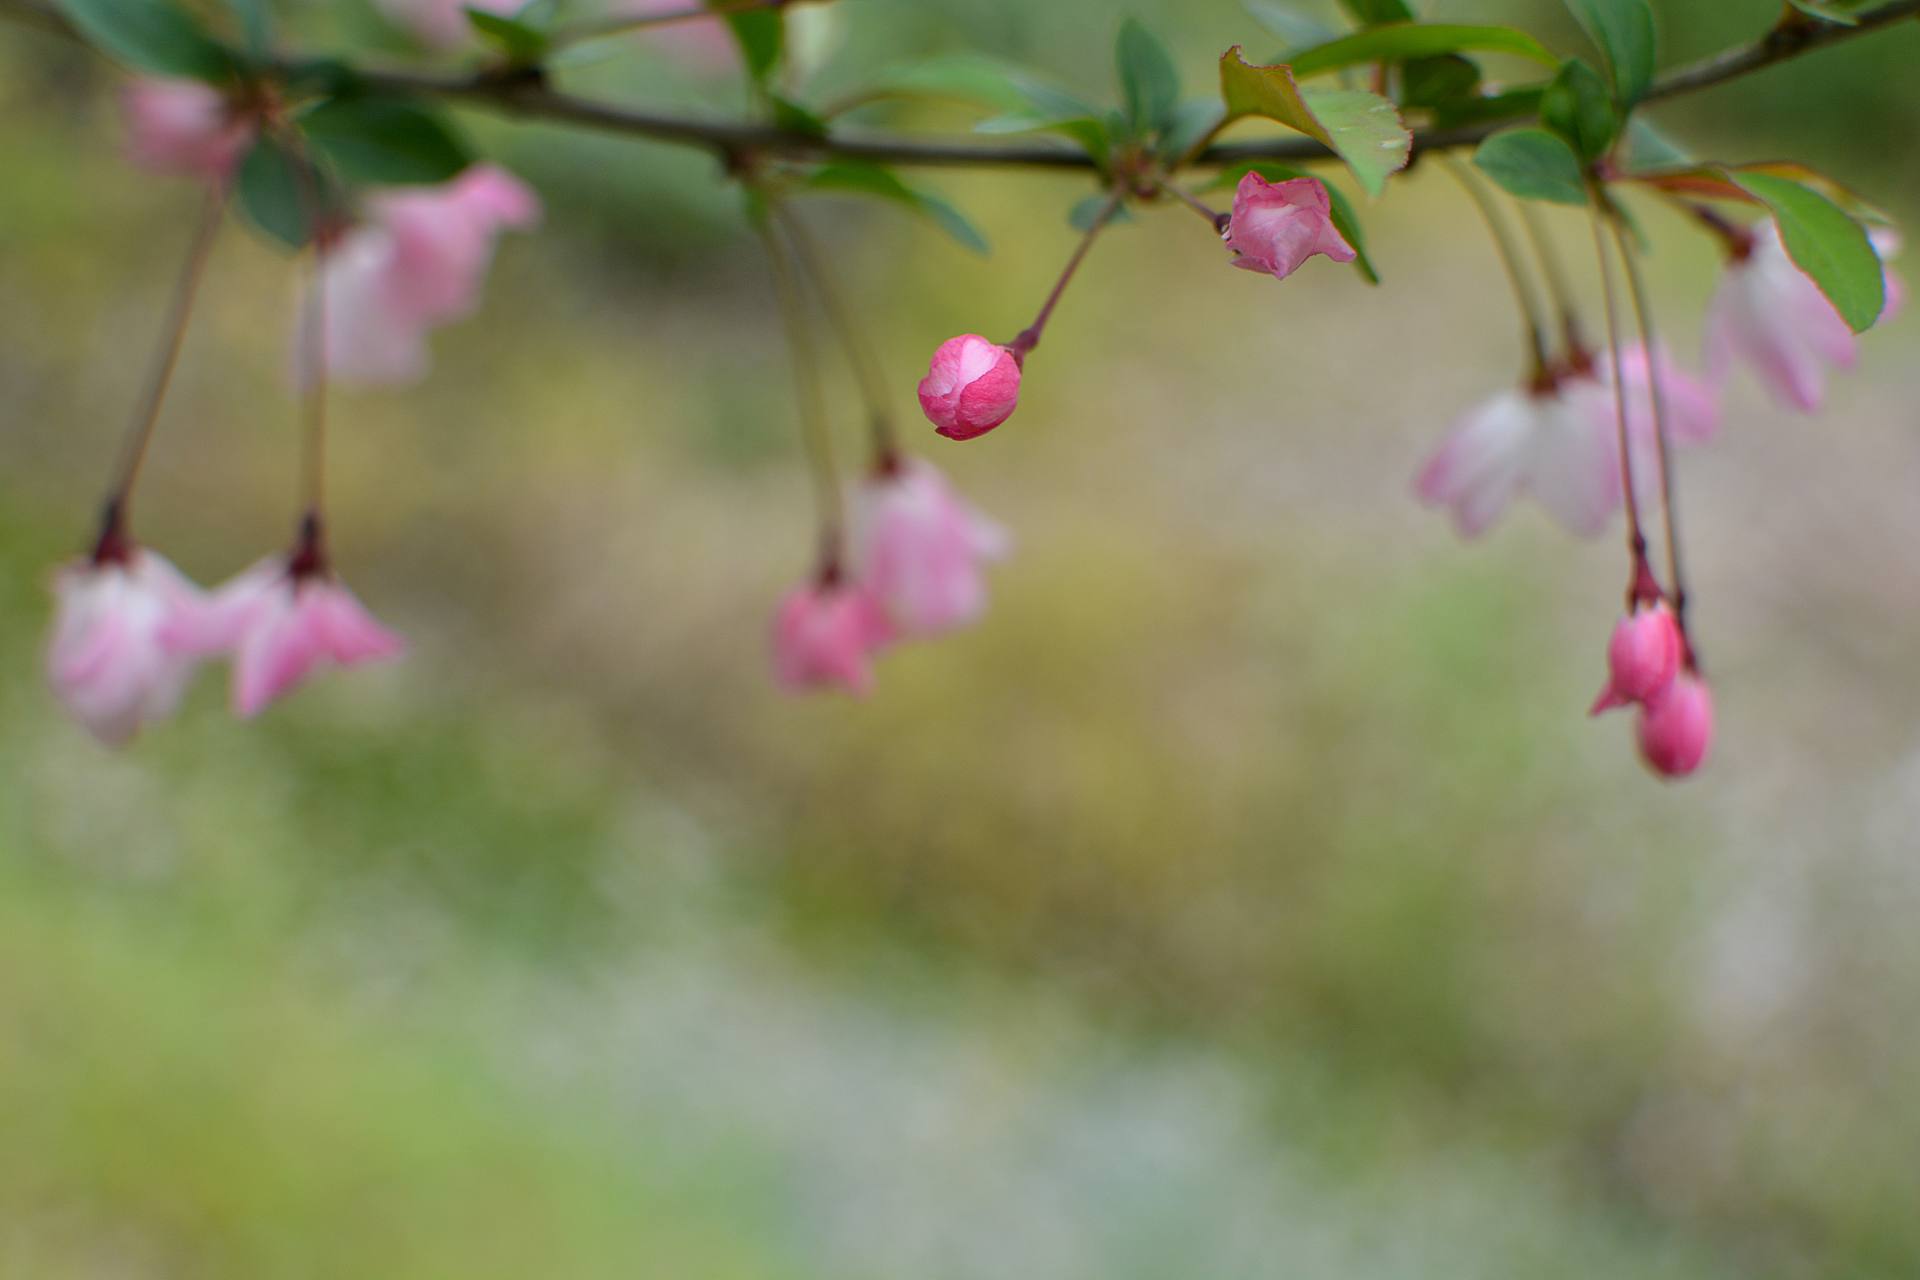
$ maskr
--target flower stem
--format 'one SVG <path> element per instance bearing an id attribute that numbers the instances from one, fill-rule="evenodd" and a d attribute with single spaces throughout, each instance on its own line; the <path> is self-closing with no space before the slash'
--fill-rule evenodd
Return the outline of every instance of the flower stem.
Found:
<path id="1" fill-rule="evenodd" d="M 831 272 L 826 256 L 802 217 L 782 201 L 772 204 L 774 215 L 785 231 L 804 274 L 811 279 L 831 325 L 835 329 L 867 406 L 875 464 L 883 470 L 897 465 L 899 453 L 883 367 Z"/>
<path id="2" fill-rule="evenodd" d="M 1525 272 L 1516 242 L 1504 216 L 1483 183 L 1464 165 L 1450 157 L 1442 157 L 1445 169 L 1454 176 L 1476 205 L 1493 241 L 1523 318 L 1526 339 L 1533 364 L 1532 372 L 1536 379 L 1543 377 L 1548 367 L 1544 320 L 1536 294 Z"/>
<path id="3" fill-rule="evenodd" d="M 309 265 L 301 331 L 303 342 L 302 426 L 304 443 L 300 492 L 306 516 L 317 520 L 324 507 L 327 391 L 326 318 L 324 277 L 325 255 L 324 241 L 316 237 Z"/>
<path id="4" fill-rule="evenodd" d="M 224 218 L 227 195 L 224 183 L 210 186 L 164 321 L 160 345 L 146 388 L 126 433 L 106 503 L 113 518 L 124 522 L 180 355 L 194 302 L 218 231 Z"/>
<path id="5" fill-rule="evenodd" d="M 1615 285 L 1599 207 L 1605 207 L 1605 195 L 1595 183 L 1590 194 L 1597 207 L 1592 214 L 1591 222 L 1602 288 L 1607 336 L 1613 376 L 1613 387 L 1618 433 L 1621 478 L 1628 529 L 1628 546 L 1632 562 L 1627 593 L 1627 608 L 1630 613 L 1647 593 L 1650 577 L 1647 567 L 1647 543 L 1641 524 L 1632 468 L 1630 432 Z"/>
<path id="6" fill-rule="evenodd" d="M 1522 221 L 1545 279 L 1548 297 L 1559 316 L 1563 341 L 1569 356 L 1578 355 L 1585 347 L 1577 309 L 1561 258 L 1554 246 L 1543 219 L 1533 204 L 1527 201 L 1515 201 L 1521 212 Z"/>
<path id="7" fill-rule="evenodd" d="M 765 247 L 792 364 L 803 442 L 808 458 L 815 497 L 820 540 L 819 572 L 822 583 L 833 583 L 840 575 L 844 530 L 844 511 L 814 343 L 800 286 L 787 252 L 770 223 L 762 220 L 758 228 Z"/>
<path id="8" fill-rule="evenodd" d="M 1095 240 L 1111 219 L 1121 204 L 1123 193 L 1116 188 L 1096 213 L 1032 323 L 1006 345 L 1020 363 L 1038 344 L 1052 313 L 1078 268 L 1090 250 Z"/>
<path id="9" fill-rule="evenodd" d="M 1665 393 L 1656 358 L 1656 335 L 1644 279 L 1622 220 L 1617 214 L 1611 220 L 1615 243 L 1624 267 L 1639 334 L 1647 357 L 1659 472 L 1659 489 L 1666 540 L 1667 562 L 1672 607 L 1683 645 L 1685 661 L 1689 670 L 1697 670 L 1697 663 L 1687 625 L 1688 596 L 1683 571 L 1674 495 L 1672 458 Z"/>

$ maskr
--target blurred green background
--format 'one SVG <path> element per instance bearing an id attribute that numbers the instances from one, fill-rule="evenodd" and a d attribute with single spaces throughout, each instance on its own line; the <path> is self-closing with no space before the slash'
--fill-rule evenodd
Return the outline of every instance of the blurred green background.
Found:
<path id="1" fill-rule="evenodd" d="M 1586 720 L 1622 578 L 1616 538 L 1574 544 L 1528 506 L 1471 548 L 1410 499 L 1410 478 L 1453 414 L 1517 375 L 1516 329 L 1472 210 L 1439 169 L 1413 173 L 1368 218 L 1384 288 L 1319 262 L 1283 286 L 1232 270 L 1190 214 L 1156 210 L 1101 242 L 1031 365 L 1020 417 L 969 447 L 910 434 L 1020 541 L 977 631 L 887 657 L 869 703 L 776 694 L 762 651 L 771 602 L 804 571 L 808 501 L 769 289 L 731 197 L 701 155 L 471 118 L 475 136 L 547 195 L 544 233 L 506 242 L 481 316 L 440 335 L 426 385 L 338 399 L 333 491 L 342 573 L 416 648 L 403 666 L 325 678 L 254 725 L 233 724 L 210 674 L 177 721 L 110 756 L 58 716 L 38 674 L 49 570 L 82 542 L 193 214 L 195 192 L 121 163 L 109 68 L 45 35 L 0 32 L 0 1272 L 27 1277 L 1487 1277 L 1909 1277 L 1920 1272 L 1920 680 L 1920 377 L 1911 318 L 1875 335 L 1820 419 L 1787 417 L 1739 382 L 1720 443 L 1683 459 L 1685 516 L 1721 731 L 1711 768 L 1685 787 L 1658 786 L 1634 761 L 1626 719 Z M 293 267 L 238 229 L 220 244 L 142 497 L 141 535 L 208 582 L 286 541 L 296 440 L 281 380 Z M 884 350 L 905 420 L 927 352 L 951 332 L 1017 330 L 1071 246 L 1072 177 L 973 171 L 932 176 L 995 240 L 986 263 L 882 208 L 811 208 Z M 1655 113 L 1706 155 L 1807 158 L 1901 215 L 1920 204 L 1904 143 L 1920 120 L 1913 24 Z M 986 49 L 1104 93 L 1112 29 L 1134 11 L 1173 41 L 1196 88 L 1228 43 L 1273 44 L 1233 3 L 840 0 L 819 83 L 933 49 Z M 1690 358 L 1718 265 L 1709 243 L 1649 206 L 1665 328 Z M 738 94 L 631 42 L 575 79 L 604 93 L 733 110 Z M 1758 34 L 1775 3 L 1660 4 L 1668 62 Z M 1564 49 L 1579 37 L 1550 5 L 1435 0 L 1438 17 L 1524 21 Z M 1578 266 L 1584 228 L 1569 214 L 1553 230 Z M 964 117 L 928 111 L 891 124 L 957 130 Z M 835 367 L 849 455 L 859 413 Z"/>

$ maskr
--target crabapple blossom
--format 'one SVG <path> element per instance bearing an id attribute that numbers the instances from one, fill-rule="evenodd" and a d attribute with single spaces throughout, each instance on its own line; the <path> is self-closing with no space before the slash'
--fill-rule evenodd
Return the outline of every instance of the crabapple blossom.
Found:
<path id="1" fill-rule="evenodd" d="M 1664 600 L 1639 604 L 1616 624 L 1607 648 L 1608 680 L 1589 713 L 1595 715 L 1616 707 L 1655 702 L 1665 695 L 1675 679 L 1681 660 L 1683 644 L 1675 616 Z"/>
<path id="2" fill-rule="evenodd" d="M 128 82 L 119 98 L 127 135 L 126 156 L 133 164 L 154 172 L 221 182 L 229 178 L 254 136 L 257 126 L 237 111 L 234 102 L 227 96 L 197 80 L 140 78 Z"/>
<path id="3" fill-rule="evenodd" d="M 870 693 L 873 683 L 871 656 L 891 640 L 893 633 L 882 609 L 864 585 L 830 576 L 795 588 L 781 602 L 776 613 L 773 632 L 773 660 L 776 679 L 783 688 L 793 692 L 838 686 L 858 696 Z"/>
<path id="4" fill-rule="evenodd" d="M 854 541 L 858 576 L 901 636 L 930 636 L 973 623 L 987 604 L 982 564 L 1005 556 L 1010 542 L 1005 530 L 963 501 L 937 469 L 923 460 L 913 459 L 888 465 L 867 481 L 858 498 Z"/>
<path id="5" fill-rule="evenodd" d="M 233 661 L 231 700 L 235 715 L 250 719 L 319 669 L 396 658 L 405 648 L 401 638 L 377 622 L 351 592 L 328 573 L 276 556 L 260 562 L 216 590 L 197 611 L 180 618 L 170 630 L 169 641 L 178 651 L 203 655 L 230 654 Z"/>
<path id="6" fill-rule="evenodd" d="M 967 440 L 981 435 L 1003 423 L 1016 409 L 1022 372 L 1020 358 L 1011 349 L 974 334 L 964 334 L 941 343 L 931 359 L 929 372 L 918 385 L 919 402 L 938 434 L 954 440 Z"/>
<path id="7" fill-rule="evenodd" d="M 1810 412 L 1819 409 L 1825 397 L 1826 365 L 1850 370 L 1857 361 L 1857 342 L 1848 325 L 1821 290 L 1788 255 L 1775 222 L 1768 220 L 1751 229 L 1743 251 L 1730 261 L 1709 309 L 1706 324 L 1706 363 L 1710 377 L 1722 382 L 1736 361 L 1746 362 L 1780 404 Z"/>
<path id="8" fill-rule="evenodd" d="M 129 741 L 143 724 L 165 718 L 176 707 L 195 663 L 193 656 L 178 652 L 165 642 L 166 630 L 183 614 L 200 607 L 203 593 L 160 554 L 135 545 L 61 570 L 55 580 L 56 614 L 46 659 L 47 674 L 54 692 L 66 709 L 102 742 L 117 746 Z"/>
<path id="9" fill-rule="evenodd" d="M 1356 253 L 1332 222 L 1330 200 L 1324 184 L 1316 178 L 1300 177 L 1273 184 L 1251 170 L 1242 177 L 1235 192 L 1231 217 L 1223 237 L 1228 248 L 1236 254 L 1232 265 L 1285 279 L 1316 252 L 1338 262 L 1354 262 Z"/>
<path id="10" fill-rule="evenodd" d="M 1650 768 L 1666 778 L 1680 778 L 1691 774 L 1703 763 L 1710 749 L 1713 731 L 1713 709 L 1708 685 L 1695 671 L 1681 671 L 1665 693 L 1642 707 L 1636 727 L 1640 753 Z"/>
<path id="11" fill-rule="evenodd" d="M 425 335 L 434 327 L 465 317 L 475 309 L 497 236 L 503 229 L 530 227 L 542 213 L 537 196 L 517 178 L 497 166 L 481 164 L 440 187 L 389 191 L 370 200 L 367 219 L 342 232 L 326 253 L 322 274 L 325 357 L 327 376 L 348 382 L 386 383 L 418 380 L 429 366 Z M 299 341 L 295 352 L 305 352 L 307 344 Z"/>

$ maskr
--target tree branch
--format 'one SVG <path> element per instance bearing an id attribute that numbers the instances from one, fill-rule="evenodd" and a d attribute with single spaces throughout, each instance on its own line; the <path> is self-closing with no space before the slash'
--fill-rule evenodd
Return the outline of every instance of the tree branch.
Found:
<path id="1" fill-rule="evenodd" d="M 372 88 L 455 100 L 523 119 L 569 124 L 673 144 L 705 147 L 726 156 L 753 153 L 811 159 L 851 159 L 898 165 L 945 166 L 998 166 L 1083 169 L 1094 165 L 1087 154 L 1054 144 L 989 144 L 961 138 L 918 137 L 880 133 L 831 133 L 823 137 L 770 125 L 668 115 L 572 95 L 551 87 L 538 71 L 488 69 L 466 74 L 368 70 L 356 72 Z M 1645 101 L 1655 102 L 1702 90 L 1920 15 L 1920 0 L 1893 0 L 1881 8 L 1859 15 L 1855 26 L 1846 26 L 1793 17 L 1758 40 L 1673 69 L 1657 79 Z M 1211 167 L 1251 160 L 1311 160 L 1331 158 L 1331 153 L 1311 138 L 1291 138 L 1218 144 L 1195 156 L 1193 163 Z M 1513 117 L 1456 128 L 1415 132 L 1413 154 L 1471 146 L 1522 118 Z M 49 0 L 0 0 L 0 14 L 70 35 L 72 30 Z"/>

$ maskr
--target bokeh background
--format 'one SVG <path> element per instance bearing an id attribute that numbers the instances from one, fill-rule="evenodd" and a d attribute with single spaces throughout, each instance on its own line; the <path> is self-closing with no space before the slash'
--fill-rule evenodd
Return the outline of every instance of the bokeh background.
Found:
<path id="1" fill-rule="evenodd" d="M 1684 513 L 1721 730 L 1710 769 L 1675 788 L 1641 771 L 1625 719 L 1586 720 L 1623 574 L 1617 538 L 1575 543 L 1527 506 L 1471 547 L 1409 497 L 1410 478 L 1453 414 L 1516 375 L 1520 349 L 1493 257 L 1457 187 L 1429 165 L 1368 213 L 1382 289 L 1320 262 L 1282 286 L 1233 270 L 1190 214 L 1157 210 L 1106 237 L 1057 315 L 1012 425 L 968 447 L 910 434 L 1020 541 L 978 630 L 888 657 L 870 702 L 779 696 L 762 649 L 771 602 L 806 568 L 808 505 L 778 329 L 757 252 L 709 159 L 650 145 L 468 118 L 474 136 L 547 196 L 543 233 L 506 242 L 480 317 L 442 334 L 424 386 L 336 401 L 336 548 L 348 581 L 416 646 L 405 664 L 323 679 L 252 726 L 233 723 L 209 674 L 177 721 L 110 755 L 59 717 L 38 674 L 50 568 L 81 545 L 194 212 L 196 193 L 120 162 L 111 69 L 50 37 L 4 26 L 0 39 L 0 1273 L 29 1277 L 1340 1277 L 1912 1277 L 1920 1260 L 1920 372 L 1911 317 L 1873 336 L 1820 418 L 1786 416 L 1740 381 L 1719 443 L 1683 458 Z M 220 244 L 142 497 L 141 534 L 211 582 L 286 541 L 296 418 L 281 381 L 294 268 L 238 227 Z M 905 421 L 927 351 L 954 331 L 1016 331 L 1072 245 L 1073 177 L 969 171 L 929 177 L 993 237 L 986 262 L 890 211 L 827 201 L 808 208 L 882 346 Z M 1913 24 L 1654 112 L 1702 154 L 1809 159 L 1897 214 L 1920 211 Z M 986 49 L 1105 94 L 1113 28 L 1133 11 L 1171 40 L 1195 89 L 1228 43 L 1278 44 L 1227 0 L 841 1 L 819 47 L 821 93 L 875 66 L 941 49 Z M 667 47 L 629 39 L 574 81 L 637 100 L 736 108 L 740 90 Z M 1719 264 L 1709 242 L 1647 205 L 1664 327 L 1690 356 Z M 1669 63 L 1760 32 L 1777 3 L 1658 4 Z M 1434 0 L 1435 16 L 1525 22 L 1569 50 L 1579 35 L 1551 5 Z M 358 21 L 346 6 L 310 5 L 291 19 L 316 44 Z M 873 122 L 954 131 L 964 115 L 917 109 Z M 838 368 L 833 385 L 850 457 L 860 414 Z M 1556 214 L 1553 233 L 1582 269 L 1583 226 Z"/>

